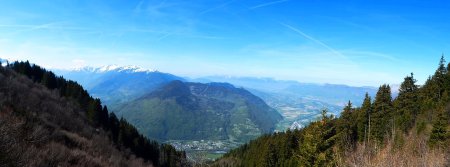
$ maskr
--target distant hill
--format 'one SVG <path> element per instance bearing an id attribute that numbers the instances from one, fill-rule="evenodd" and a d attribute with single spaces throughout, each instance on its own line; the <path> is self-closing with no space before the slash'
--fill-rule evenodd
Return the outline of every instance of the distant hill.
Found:
<path id="1" fill-rule="evenodd" d="M 242 88 L 236 88 L 232 85 L 224 83 L 211 83 L 205 84 L 174 81 L 156 90 L 137 99 L 123 105 L 117 111 L 117 115 L 122 115 L 136 125 L 140 131 L 150 137 L 160 140 L 219 140 L 248 141 L 257 137 L 265 133 L 269 133 L 273 131 L 276 123 L 282 119 L 282 116 L 275 110 L 271 108 L 261 99 Z"/>

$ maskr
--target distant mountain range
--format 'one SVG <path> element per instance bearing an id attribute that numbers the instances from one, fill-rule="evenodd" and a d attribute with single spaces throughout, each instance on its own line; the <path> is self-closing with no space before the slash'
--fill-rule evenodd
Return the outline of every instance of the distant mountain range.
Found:
<path id="1" fill-rule="evenodd" d="M 359 105 L 363 101 L 359 98 L 364 98 L 365 93 L 367 92 L 372 95 L 376 93 L 377 88 L 375 87 L 363 86 L 365 87 L 357 87 L 345 85 L 335 84 L 324 84 L 306 83 L 302 83 L 295 81 L 276 80 L 271 78 L 240 77 L 216 76 L 209 76 L 196 79 L 192 79 L 191 81 L 204 82 L 225 82 L 249 89 L 261 91 L 271 93 L 283 94 L 301 97 L 306 99 L 322 101 L 331 104 L 339 106 L 343 106 L 350 100 L 355 103 Z"/>

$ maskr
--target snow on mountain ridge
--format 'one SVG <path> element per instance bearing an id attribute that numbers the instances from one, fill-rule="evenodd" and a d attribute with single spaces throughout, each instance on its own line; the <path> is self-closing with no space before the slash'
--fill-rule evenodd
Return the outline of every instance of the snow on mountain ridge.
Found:
<path id="1" fill-rule="evenodd" d="M 301 129 L 305 127 L 301 124 L 300 124 L 296 121 L 294 121 L 294 123 L 290 126 L 289 130 L 290 128 L 290 130 Z"/>
<path id="2" fill-rule="evenodd" d="M 76 68 L 72 69 L 72 71 L 81 71 L 98 73 L 102 73 L 114 71 L 119 72 L 128 72 L 132 73 L 136 72 L 145 72 L 149 73 L 152 72 L 156 72 L 156 70 L 150 69 L 146 69 L 138 66 L 132 65 L 125 66 L 113 65 L 105 65 L 107 66 L 96 67 L 84 66 L 86 67 Z"/>
<path id="3" fill-rule="evenodd" d="M 71 68 L 67 69 L 62 69 L 60 70 L 75 71 L 79 72 L 82 71 L 91 72 L 95 70 L 95 68 L 93 67 L 86 66 L 84 67 Z"/>
<path id="4" fill-rule="evenodd" d="M 96 71 L 99 72 L 103 72 L 112 71 L 120 69 L 120 66 L 116 65 L 106 65 L 108 66 L 103 66 L 97 69 Z"/>

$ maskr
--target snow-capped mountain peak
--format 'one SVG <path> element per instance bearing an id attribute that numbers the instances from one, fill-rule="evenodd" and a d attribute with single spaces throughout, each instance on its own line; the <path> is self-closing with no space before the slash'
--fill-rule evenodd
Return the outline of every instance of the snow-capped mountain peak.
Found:
<path id="1" fill-rule="evenodd" d="M 97 68 L 97 70 L 95 71 L 100 72 L 115 71 L 120 69 L 121 67 L 117 65 L 106 65 L 108 66 L 104 66 Z"/>
<path id="2" fill-rule="evenodd" d="M 304 126 L 300 124 L 296 121 L 294 121 L 294 123 L 290 126 L 290 130 L 300 129 L 304 128 Z"/>
<path id="3" fill-rule="evenodd" d="M 147 73 L 151 72 L 155 72 L 157 70 L 147 69 L 138 66 L 132 65 L 127 66 L 111 65 L 105 65 L 107 66 L 95 67 L 91 67 L 89 66 L 78 68 L 73 69 L 72 71 L 82 71 L 86 72 L 103 73 L 115 71 L 118 72 L 128 72 L 132 73 L 143 72 L 147 72 Z"/>
<path id="4" fill-rule="evenodd" d="M 84 71 L 89 72 L 93 72 L 96 68 L 88 66 L 83 66 L 85 67 L 80 67 L 69 69 L 62 69 L 62 70 L 77 71 L 79 72 Z"/>

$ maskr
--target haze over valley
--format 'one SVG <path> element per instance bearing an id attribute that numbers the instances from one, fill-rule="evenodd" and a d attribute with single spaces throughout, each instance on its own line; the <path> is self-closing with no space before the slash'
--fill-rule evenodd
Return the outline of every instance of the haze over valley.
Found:
<path id="1" fill-rule="evenodd" d="M 125 66 L 109 65 L 100 67 L 86 67 L 70 70 L 55 70 L 57 74 L 78 82 L 86 88 L 94 97 L 98 97 L 107 104 L 110 110 L 130 121 L 143 133 L 150 138 L 169 143 L 181 149 L 197 152 L 207 151 L 211 153 L 221 153 L 226 152 L 265 133 L 272 133 L 276 131 L 284 131 L 288 129 L 300 129 L 319 118 L 322 109 L 328 109 L 330 113 L 337 116 L 349 100 L 361 105 L 361 100 L 366 92 L 374 95 L 377 89 L 373 87 L 354 87 L 343 85 L 301 83 L 293 81 L 280 81 L 268 78 L 234 77 L 223 77 L 217 76 L 192 79 L 154 70 L 147 70 L 137 66 Z M 202 147 L 194 146 L 193 142 L 199 142 L 201 146 L 201 141 L 211 142 Z M 240 96 L 245 97 L 241 103 L 235 98 Z M 194 113 L 190 118 L 182 112 Z M 263 114 L 264 110 L 270 110 L 271 114 Z M 195 112 L 199 112 L 203 117 L 196 116 Z M 209 111 L 212 115 L 204 115 Z M 269 117 L 260 117 L 261 114 Z M 253 105 L 254 101 L 260 101 Z"/>

